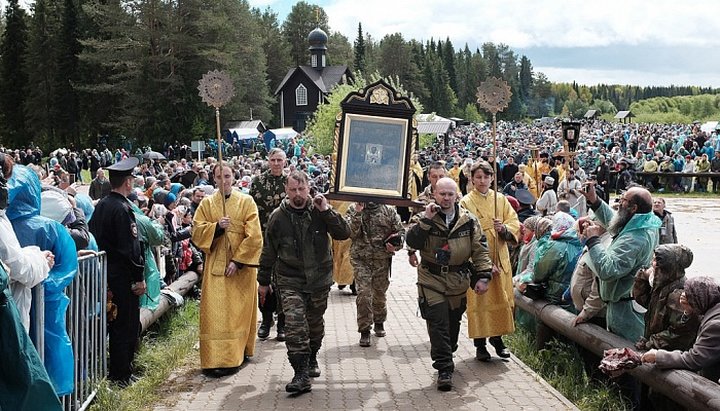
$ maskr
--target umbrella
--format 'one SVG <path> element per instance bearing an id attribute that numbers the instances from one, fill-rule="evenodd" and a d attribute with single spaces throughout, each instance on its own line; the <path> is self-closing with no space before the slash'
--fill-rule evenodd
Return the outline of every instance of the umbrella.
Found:
<path id="1" fill-rule="evenodd" d="M 145 153 L 141 156 L 145 159 L 154 160 L 165 160 L 166 158 L 164 155 L 158 152 L 154 151 L 149 151 Z"/>
<path id="2" fill-rule="evenodd" d="M 68 150 L 64 148 L 59 148 L 54 151 L 50 153 L 50 157 L 53 157 L 59 154 L 63 155 L 67 155 L 68 154 Z"/>
<path id="3" fill-rule="evenodd" d="M 193 185 L 194 181 L 197 176 L 196 172 L 192 170 L 187 170 L 182 172 L 177 173 L 170 177 L 170 181 L 173 183 L 181 183 L 185 188 L 189 188 Z"/>

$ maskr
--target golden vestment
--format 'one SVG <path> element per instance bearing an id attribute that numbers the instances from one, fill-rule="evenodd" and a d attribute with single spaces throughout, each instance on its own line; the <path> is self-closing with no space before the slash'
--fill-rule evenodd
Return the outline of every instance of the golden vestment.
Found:
<path id="1" fill-rule="evenodd" d="M 353 241 L 349 238 L 345 240 L 338 240 L 332 239 L 333 265 L 333 281 L 339 285 L 347 285 L 352 284 L 354 277 L 353 267 L 350 261 L 350 247 Z M 330 200 L 333 209 L 343 216 L 346 214 L 351 202 L 335 200 Z"/>
<path id="2" fill-rule="evenodd" d="M 263 242 L 257 207 L 251 197 L 234 190 L 225 202 L 225 213 L 230 219 L 230 225 L 221 236 L 214 237 L 217 223 L 223 215 L 223 198 L 220 190 L 203 200 L 195 213 L 192 240 L 206 255 L 202 284 L 202 293 L 200 309 L 200 357 L 202 369 L 236 367 L 242 364 L 245 356 L 253 356 L 255 347 L 258 297 L 257 288 L 257 267 L 262 248 Z M 231 260 L 245 265 L 233 277 L 225 277 L 225 270 Z"/>
<path id="3" fill-rule="evenodd" d="M 482 295 L 476 295 L 472 289 L 467 291 L 467 305 L 468 333 L 470 338 L 483 338 L 504 335 L 514 332 L 514 321 L 513 317 L 514 299 L 512 280 L 512 269 L 507 242 L 499 237 L 493 226 L 494 210 L 493 200 L 495 195 L 493 190 L 488 190 L 487 195 L 483 195 L 474 189 L 460 200 L 460 206 L 468 210 L 477 217 L 486 236 L 491 260 L 502 271 L 490 281 L 488 291 Z M 517 215 L 504 195 L 498 193 L 496 201 L 498 217 L 517 241 L 519 234 L 519 221 Z"/>

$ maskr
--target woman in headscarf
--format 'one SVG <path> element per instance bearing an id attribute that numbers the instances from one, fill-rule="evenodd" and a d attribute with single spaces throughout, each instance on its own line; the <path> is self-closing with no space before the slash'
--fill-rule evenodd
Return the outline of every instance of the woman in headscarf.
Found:
<path id="1" fill-rule="evenodd" d="M 651 349 L 688 350 L 694 343 L 699 322 L 696 315 L 687 315 L 680 303 L 680 299 L 686 279 L 685 270 L 693 262 L 693 253 L 688 247 L 678 244 L 664 244 L 657 247 L 651 267 L 639 270 L 635 278 L 633 293 L 636 302 L 646 308 L 644 336 L 636 343 L 636 347 L 643 350 Z"/>
<path id="2" fill-rule="evenodd" d="M 566 292 L 569 288 L 571 276 L 582 250 L 582 245 L 578 239 L 578 235 L 573 226 L 575 221 L 568 213 L 558 212 L 552 217 L 552 230 L 549 236 L 546 234 L 539 240 L 536 253 L 532 279 L 534 283 L 547 283 L 545 298 L 551 303 L 559 305 L 571 311 L 573 310 L 570 299 L 565 297 Z"/>
<path id="3" fill-rule="evenodd" d="M 699 370 L 701 375 L 716 382 L 720 376 L 720 287 L 712 277 L 696 277 L 686 280 L 684 291 L 681 295 L 679 300 L 685 311 L 689 314 L 693 313 L 702 317 L 696 339 L 692 347 L 687 351 L 675 350 L 671 351 L 651 349 L 642 356 L 643 363 L 655 363 L 658 368 L 665 369 L 675 368 L 680 369 Z"/>

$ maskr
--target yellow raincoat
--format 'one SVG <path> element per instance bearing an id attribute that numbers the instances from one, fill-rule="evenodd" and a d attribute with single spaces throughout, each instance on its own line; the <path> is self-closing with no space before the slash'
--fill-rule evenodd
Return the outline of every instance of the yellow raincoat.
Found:
<path id="1" fill-rule="evenodd" d="M 258 298 L 257 289 L 257 267 L 262 248 L 263 242 L 257 207 L 250 196 L 233 191 L 225 202 L 225 213 L 231 220 L 230 225 L 223 235 L 214 238 L 217 222 L 223 215 L 223 196 L 219 190 L 214 195 L 204 198 L 194 215 L 192 240 L 206 255 L 202 284 L 203 286 L 200 310 L 200 359 L 202 369 L 236 367 L 242 364 L 245 356 L 253 356 L 255 348 Z M 231 278 L 224 275 L 227 266 L 231 260 L 246 265 Z"/>

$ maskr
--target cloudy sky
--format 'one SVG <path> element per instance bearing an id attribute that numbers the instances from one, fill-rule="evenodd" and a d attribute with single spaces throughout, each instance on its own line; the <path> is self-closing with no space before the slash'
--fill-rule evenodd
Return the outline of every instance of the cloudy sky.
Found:
<path id="1" fill-rule="evenodd" d="M 472 49 L 488 41 L 507 44 L 517 52 L 530 58 L 536 71 L 544 72 L 552 81 L 576 81 L 582 84 L 689 85 L 720 87 L 720 0 L 697 0 L 685 2 L 674 0 L 614 0 L 592 1 L 567 0 L 408 0 L 309 0 L 310 4 L 318 4 L 328 13 L 331 30 L 342 32 L 352 42 L 356 36 L 358 23 L 377 40 L 390 33 L 401 32 L 406 39 L 426 40 L 450 37 L 456 49 L 467 43 Z M 290 0 L 249 0 L 251 5 L 260 8 L 271 7 L 283 21 L 295 2 Z M 33 0 L 21 0 L 21 4 L 32 4 Z"/>
<path id="2" fill-rule="evenodd" d="M 637 0 L 572 1 L 568 0 L 458 0 L 451 1 L 420 0 L 320 0 L 309 3 L 321 5 L 328 14 L 330 29 L 344 33 L 352 42 L 356 36 L 358 23 L 377 40 L 390 33 L 401 32 L 406 39 L 450 38 L 457 49 L 467 43 L 472 49 L 488 41 L 507 44 L 517 52 L 530 58 L 536 71 L 542 71 L 553 81 L 576 81 L 582 84 L 689 85 L 720 87 L 720 0 L 704 0 L 685 2 L 674 0 L 641 1 Z M 262 8 L 271 7 L 283 20 L 295 2 L 286 0 L 250 0 L 251 5 Z"/>

